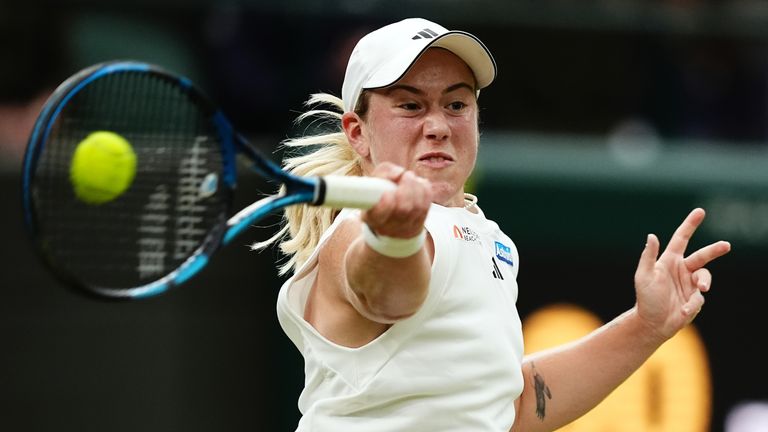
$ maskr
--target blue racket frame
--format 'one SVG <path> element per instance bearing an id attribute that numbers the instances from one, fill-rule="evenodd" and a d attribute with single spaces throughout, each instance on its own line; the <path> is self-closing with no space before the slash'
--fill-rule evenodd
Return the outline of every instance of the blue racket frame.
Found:
<path id="1" fill-rule="evenodd" d="M 180 266 L 166 275 L 148 284 L 131 288 L 116 288 L 81 286 L 85 291 L 104 297 L 122 299 L 135 299 L 155 296 L 184 283 L 202 270 L 208 263 L 212 254 L 222 246 L 228 244 L 246 229 L 262 218 L 284 207 L 301 203 L 313 204 L 322 199 L 324 185 L 322 179 L 294 176 L 266 157 L 244 137 L 237 133 L 222 111 L 217 107 L 185 77 L 176 75 L 153 64 L 133 61 L 112 61 L 98 64 L 77 73 L 60 85 L 46 102 L 32 130 L 23 161 L 21 186 L 25 225 L 34 241 L 37 236 L 36 219 L 32 193 L 32 185 L 38 160 L 48 140 L 53 126 L 62 110 L 73 97 L 90 83 L 107 75 L 134 72 L 158 74 L 187 90 L 192 96 L 201 100 L 205 106 L 211 107 L 210 118 L 220 138 L 222 155 L 224 163 L 222 174 L 224 184 L 233 192 L 237 186 L 236 153 L 245 154 L 253 164 L 252 168 L 262 177 L 285 186 L 281 194 L 267 197 L 253 204 L 233 217 L 212 228 L 203 244 Z M 77 284 L 76 278 L 61 275 L 61 269 L 53 268 L 54 272 Z"/>

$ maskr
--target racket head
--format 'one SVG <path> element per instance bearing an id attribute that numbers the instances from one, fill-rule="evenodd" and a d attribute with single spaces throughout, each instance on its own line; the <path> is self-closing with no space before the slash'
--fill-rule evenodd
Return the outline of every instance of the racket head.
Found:
<path id="1" fill-rule="evenodd" d="M 206 264 L 209 256 L 219 247 L 226 228 L 227 216 L 231 211 L 236 175 L 235 134 L 223 115 L 191 81 L 154 65 L 130 61 L 113 61 L 98 64 L 78 72 L 58 87 L 45 104 L 30 135 L 22 167 L 22 195 L 25 224 L 38 253 L 55 275 L 80 291 L 107 298 L 126 299 L 154 296 L 180 284 Z M 132 145 L 137 160 L 135 176 L 129 188 L 115 199 L 99 205 L 85 203 L 75 196 L 69 170 L 75 148 L 92 131 L 107 130 L 121 135 Z"/>

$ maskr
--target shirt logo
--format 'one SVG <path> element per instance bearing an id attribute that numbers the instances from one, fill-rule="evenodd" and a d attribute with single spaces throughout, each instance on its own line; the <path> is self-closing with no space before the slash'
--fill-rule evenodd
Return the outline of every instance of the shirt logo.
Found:
<path id="1" fill-rule="evenodd" d="M 511 248 L 497 241 L 495 243 L 495 249 L 496 257 L 500 260 L 510 265 L 514 265 L 512 258 Z"/>
<path id="2" fill-rule="evenodd" d="M 504 278 L 498 266 L 494 257 L 492 257 L 492 276 L 497 279 L 504 280 Z"/>
<path id="3" fill-rule="evenodd" d="M 453 228 L 453 234 L 455 238 L 463 240 L 469 242 L 473 242 L 478 241 L 479 236 L 478 236 L 477 232 L 470 228 L 465 226 L 461 227 L 454 225 Z"/>

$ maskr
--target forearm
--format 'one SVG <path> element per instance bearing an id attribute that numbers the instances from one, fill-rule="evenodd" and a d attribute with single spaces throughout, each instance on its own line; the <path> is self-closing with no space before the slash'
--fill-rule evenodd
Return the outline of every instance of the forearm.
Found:
<path id="1" fill-rule="evenodd" d="M 345 256 L 345 272 L 347 283 L 347 296 L 354 307 L 364 316 L 374 321 L 385 323 L 392 323 L 410 316 L 417 312 L 427 295 L 430 278 L 431 262 L 426 245 L 414 254 L 403 258 L 394 258 L 383 255 L 375 251 L 366 244 L 362 237 L 353 240 Z"/>
<path id="2" fill-rule="evenodd" d="M 523 366 L 525 389 L 521 398 L 515 430 L 530 432 L 554 430 L 580 417 L 598 404 L 642 365 L 665 340 L 651 330 L 639 319 L 634 308 L 592 333 L 572 343 L 526 357 Z"/>

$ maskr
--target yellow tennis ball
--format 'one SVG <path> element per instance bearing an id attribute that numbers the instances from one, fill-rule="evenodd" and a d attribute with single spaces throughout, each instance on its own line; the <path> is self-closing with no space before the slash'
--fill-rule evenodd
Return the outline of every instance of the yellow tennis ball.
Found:
<path id="1" fill-rule="evenodd" d="M 102 204 L 115 199 L 129 188 L 135 176 L 137 160 L 136 155 L 130 143 L 123 137 L 113 132 L 107 131 L 96 131 L 89 135 L 77 145 L 72 158 L 70 168 L 70 179 L 73 186 L 75 195 L 81 200 L 89 204 Z"/>

